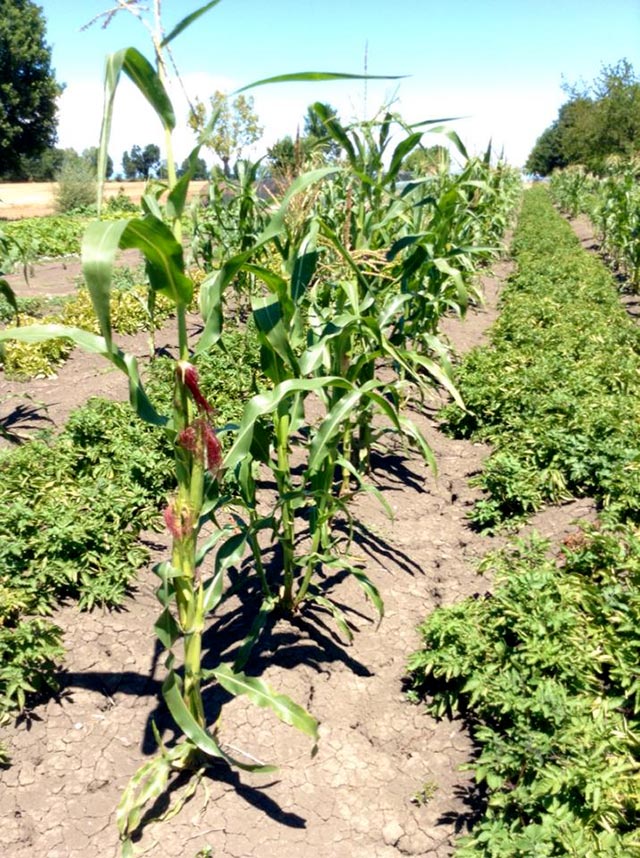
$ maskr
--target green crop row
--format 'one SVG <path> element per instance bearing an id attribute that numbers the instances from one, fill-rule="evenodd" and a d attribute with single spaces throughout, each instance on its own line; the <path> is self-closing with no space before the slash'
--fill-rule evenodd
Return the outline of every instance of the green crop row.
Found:
<path id="1" fill-rule="evenodd" d="M 512 245 L 518 268 L 502 298 L 502 314 L 491 333 L 490 344 L 471 353 L 460 366 L 459 383 L 469 411 L 447 408 L 448 426 L 460 436 L 487 439 L 496 447 L 478 481 L 489 494 L 473 511 L 475 523 L 491 528 L 521 518 L 546 502 L 591 492 L 602 506 L 602 523 L 568 537 L 561 555 L 550 557 L 549 544 L 536 536 L 483 559 L 480 570 L 494 574 L 494 593 L 435 611 L 420 628 L 424 644 L 409 661 L 413 700 L 426 698 L 434 716 L 462 713 L 478 748 L 469 768 L 475 775 L 475 798 L 484 809 L 469 835 L 458 842 L 458 858 L 515 858 L 523 855 L 615 858 L 640 854 L 640 542 L 637 531 L 638 505 L 640 335 L 621 308 L 611 276 L 599 261 L 581 249 L 569 226 L 554 212 L 545 189 L 528 191 Z"/>
<path id="2" fill-rule="evenodd" d="M 604 175 L 598 176 L 591 175 L 580 167 L 567 168 L 553 175 L 551 183 L 551 190 L 554 200 L 562 211 L 573 216 L 583 212 L 590 218 L 596 230 L 601 252 L 613 268 L 623 276 L 632 290 L 637 292 L 640 287 L 640 189 L 637 182 L 640 171 L 639 158 L 625 159 L 612 155 L 606 163 Z"/>
<path id="3" fill-rule="evenodd" d="M 475 774 L 477 800 L 484 806 L 483 816 L 458 846 L 457 858 L 498 858 L 570 856 L 577 858 L 618 858 L 640 854 L 640 667 L 640 542 L 634 531 L 628 527 L 592 531 L 571 549 L 565 549 L 562 563 L 548 558 L 548 544 L 536 538 L 485 558 L 482 568 L 495 574 L 495 590 L 490 597 L 470 599 L 435 612 L 422 627 L 423 646 L 409 661 L 415 700 L 428 696 L 430 711 L 437 716 L 460 712 L 469 725 L 479 751 L 469 767 Z"/>
<path id="4" fill-rule="evenodd" d="M 96 215 L 95 206 L 65 214 L 26 218 L 15 221 L 4 222 L 1 227 L 4 234 L 19 244 L 24 256 L 31 264 L 42 258 L 53 258 L 80 254 L 83 235 L 87 225 Z M 135 207 L 127 198 L 116 197 L 107 201 L 102 216 L 106 219 L 116 219 L 128 216 Z M 16 256 L 12 261 L 16 264 L 19 260 Z"/>
<path id="5" fill-rule="evenodd" d="M 518 515 L 527 515 L 545 504 L 582 495 L 593 495 L 608 516 L 637 520 L 640 509 L 640 332 L 621 306 L 612 278 L 600 260 L 583 251 L 569 226 L 554 212 L 545 189 L 536 188 L 528 192 L 512 246 L 518 266 L 503 295 L 501 316 L 490 334 L 490 345 L 473 350 L 461 364 L 456 380 L 468 410 L 450 406 L 445 412 L 448 429 L 457 436 L 488 440 L 495 448 L 477 482 L 487 491 L 487 497 L 476 505 L 472 518 L 479 527 L 490 529 Z"/>

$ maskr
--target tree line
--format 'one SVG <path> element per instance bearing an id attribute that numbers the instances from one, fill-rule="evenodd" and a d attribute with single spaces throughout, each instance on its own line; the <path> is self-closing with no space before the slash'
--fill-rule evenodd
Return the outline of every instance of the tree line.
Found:
<path id="1" fill-rule="evenodd" d="M 601 171 L 608 157 L 612 155 L 629 156 L 640 149 L 640 80 L 629 61 L 623 58 L 615 64 L 603 66 L 600 73 L 592 83 L 566 84 L 562 87 L 569 99 L 559 109 L 558 117 L 538 138 L 524 166 L 527 172 L 547 176 L 556 169 L 579 163 L 597 174 Z"/>

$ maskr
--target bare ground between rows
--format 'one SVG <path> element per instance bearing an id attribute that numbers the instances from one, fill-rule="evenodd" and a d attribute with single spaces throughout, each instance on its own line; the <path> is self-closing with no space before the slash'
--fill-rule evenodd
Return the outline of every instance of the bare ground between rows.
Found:
<path id="1" fill-rule="evenodd" d="M 309 740 L 281 724 L 268 713 L 234 699 L 222 708 L 221 735 L 235 755 L 241 749 L 280 766 L 275 776 L 257 776 L 217 769 L 173 821 L 148 826 L 137 848 L 152 856 L 194 858 L 200 849 L 228 858 L 391 858 L 400 854 L 443 858 L 453 853 L 453 840 L 472 820 L 476 802 L 470 777 L 459 768 L 473 756 L 472 744 L 460 720 L 435 722 L 421 707 L 408 703 L 402 690 L 407 656 L 419 646 L 418 624 L 436 607 L 488 590 L 489 582 L 474 571 L 474 560 L 501 541 L 471 532 L 465 517 L 478 494 L 467 485 L 489 451 L 482 445 L 449 439 L 439 432 L 433 411 L 414 415 L 433 447 L 440 471 L 437 480 L 417 457 L 399 451 L 378 459 L 374 478 L 396 515 L 391 522 L 371 495 L 361 497 L 353 510 L 362 524 L 356 551 L 385 598 L 386 614 L 379 628 L 372 607 L 350 581 L 334 581 L 332 596 L 346 605 L 357 632 L 352 646 L 345 646 L 319 618 L 302 617 L 294 624 L 281 619 L 270 630 L 248 669 L 307 707 L 321 723 L 318 753 L 312 759 Z M 0 813 L 6 858 L 81 858 L 119 854 L 113 811 L 130 776 L 154 752 L 151 718 L 171 737 L 171 728 L 159 694 L 163 670 L 152 627 L 159 610 L 153 594 L 154 578 L 147 569 L 140 577 L 137 591 L 119 611 L 84 614 L 65 606 L 54 619 L 64 627 L 67 652 L 61 694 L 5 733 L 15 764 L 0 776 Z M 477 343 L 496 316 L 496 296 L 509 265 L 496 264 L 494 277 L 484 277 L 488 305 L 462 323 L 448 319 L 445 331 L 460 352 Z M 239 638 L 247 605 L 237 601 L 212 623 L 205 640 L 206 659 L 212 663 Z M 559 540 L 576 519 L 593 515 L 587 500 L 546 511 L 534 523 L 543 534 Z M 422 806 L 411 799 L 425 787 L 434 793 Z M 78 356 L 75 377 L 93 372 Z M 207 702 L 213 717 L 221 701 L 214 692 Z M 152 537 L 155 556 L 163 556 L 162 537 Z M 104 377 L 93 374 L 95 392 L 103 393 Z M 52 398 L 63 400 L 65 384 Z"/>

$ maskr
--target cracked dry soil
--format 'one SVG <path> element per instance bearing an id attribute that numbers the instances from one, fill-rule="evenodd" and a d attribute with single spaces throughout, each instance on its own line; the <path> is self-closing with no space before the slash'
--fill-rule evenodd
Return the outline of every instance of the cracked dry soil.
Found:
<path id="1" fill-rule="evenodd" d="M 439 464 L 437 479 L 415 454 L 380 458 L 373 479 L 396 514 L 391 522 L 373 496 L 363 494 L 353 510 L 361 523 L 356 550 L 384 597 L 385 616 L 379 628 L 374 610 L 354 583 L 336 580 L 332 595 L 350 608 L 350 619 L 358 629 L 349 647 L 335 637 L 330 626 L 304 618 L 293 624 L 280 619 L 269 632 L 247 668 L 309 709 L 321 724 L 318 753 L 312 758 L 310 740 L 244 700 L 208 699 L 212 713 L 224 701 L 220 735 L 230 746 L 280 766 L 275 775 L 249 775 L 221 768 L 203 782 L 179 815 L 167 822 L 148 824 L 136 846 L 137 853 L 166 858 L 194 858 L 207 855 L 233 858 L 387 858 L 402 855 L 444 857 L 452 854 L 455 837 L 465 830 L 473 816 L 472 779 L 459 768 L 473 756 L 472 743 L 460 720 L 437 722 L 406 698 L 403 691 L 406 659 L 420 644 L 417 627 L 434 608 L 487 590 L 490 582 L 475 573 L 474 561 L 498 542 L 471 531 L 465 517 L 479 492 L 468 487 L 468 478 L 479 470 L 489 449 L 471 442 L 450 440 L 438 431 L 434 408 L 412 415 L 427 435 Z M 119 611 L 81 613 L 73 606 L 62 607 L 53 619 L 65 629 L 66 656 L 60 694 L 2 733 L 14 762 L 0 777 L 1 855 L 10 858 L 115 858 L 119 852 L 114 810 L 130 777 L 155 750 L 150 719 L 170 738 L 173 730 L 160 698 L 164 659 L 156 646 L 153 624 L 159 612 L 152 573 L 142 571 L 136 590 Z M 114 374 L 105 375 L 93 360 L 77 352 L 55 382 L 40 383 L 36 397 L 52 404 L 58 422 L 89 393 L 127 395 Z M 498 290 L 510 267 L 501 261 L 484 280 L 486 306 L 463 321 L 446 320 L 445 332 L 459 353 L 478 343 L 496 316 Z M 238 636 L 245 606 L 236 601 L 210 627 L 203 646 L 212 660 Z M 577 519 L 591 514 L 588 500 L 543 512 L 533 523 L 542 534 L 557 538 Z M 414 796 L 424 790 L 429 800 L 417 803 Z M 153 560 L 163 556 L 163 545 L 157 544 Z"/>

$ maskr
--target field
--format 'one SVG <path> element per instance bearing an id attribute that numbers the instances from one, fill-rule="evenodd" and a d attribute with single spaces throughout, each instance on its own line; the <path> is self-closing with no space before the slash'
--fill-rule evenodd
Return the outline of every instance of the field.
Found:
<path id="1" fill-rule="evenodd" d="M 621 169 L 603 181 L 570 173 L 523 191 L 519 174 L 491 155 L 471 157 L 456 134 L 448 134 L 462 166 L 453 171 L 448 153 L 423 149 L 423 134 L 387 114 L 374 122 L 345 127 L 319 102 L 312 108 L 327 136 L 323 146 L 276 181 L 271 199 L 260 194 L 260 165 L 244 161 L 203 188 L 172 176 L 168 195 L 148 190 L 139 202 L 108 198 L 100 212 L 5 220 L 0 231 L 0 469 L 0 813 L 10 858 L 136 855 L 353 858 L 553 855 L 639 856 L 640 568 L 640 331 L 633 316 L 639 258 L 632 185 Z M 170 138 L 175 119 L 160 78 L 134 51 L 118 57 L 150 99 Z"/>
<path id="2" fill-rule="evenodd" d="M 14 220 L 31 217 L 38 217 L 55 214 L 56 208 L 56 184 L 52 182 L 42 183 L 1 183 L 0 188 L 0 220 Z M 121 192 L 134 202 L 138 203 L 144 188 L 144 182 L 137 181 L 133 182 L 124 181 L 120 182 L 107 182 L 105 186 L 105 199 L 116 197 Z M 196 195 L 207 185 L 203 182 L 194 182 L 191 187 L 191 193 L 192 197 Z"/>
<path id="3" fill-rule="evenodd" d="M 259 747 L 259 754 L 280 762 L 278 779 L 211 780 L 208 806 L 201 797 L 167 830 L 155 832 L 143 842 L 150 847 L 161 837 L 166 854 L 178 854 L 179 844 L 189 842 L 193 856 L 208 843 L 223 855 L 295 855 L 300 848 L 311 848 L 316 856 L 409 854 L 450 855 L 452 838 L 474 817 L 463 796 L 472 792 L 472 780 L 457 768 L 469 759 L 473 748 L 462 721 L 440 721 L 407 702 L 401 691 L 406 658 L 420 644 L 416 628 L 429 611 L 487 589 L 490 578 L 476 574 L 472 561 L 505 538 L 483 536 L 469 529 L 465 516 L 481 492 L 468 487 L 468 478 L 479 470 L 488 450 L 482 445 L 449 439 L 440 433 L 432 417 L 417 414 L 438 459 L 438 479 L 414 456 L 396 455 L 375 472 L 375 483 L 392 504 L 396 522 L 391 522 L 375 501 L 360 500 L 354 512 L 363 524 L 358 550 L 365 554 L 368 571 L 384 593 L 386 616 L 379 629 L 370 610 L 353 617 L 360 631 L 346 650 L 332 635 L 306 624 L 279 623 L 264 642 L 265 650 L 278 654 L 268 669 L 269 682 L 298 700 L 313 698 L 313 711 L 322 724 L 319 754 L 311 761 L 303 741 L 293 743 L 288 730 L 277 731 L 266 716 L 246 722 L 242 710 L 226 715 L 227 730 Z M 84 614 L 69 606 L 56 613 L 56 622 L 63 627 L 66 652 L 59 697 L 33 713 L 38 719 L 19 725 L 9 736 L 16 763 L 4 776 L 3 818 L 11 820 L 5 833 L 17 858 L 37 850 L 50 855 L 114 854 L 116 831 L 110 820 L 122 786 L 137 766 L 141 749 L 137 737 L 147 735 L 157 704 L 157 651 L 150 633 L 155 617 L 152 576 L 142 571 L 134 596 L 117 612 Z M 89 392 L 110 397 L 126 397 L 126 386 L 115 372 L 105 373 L 98 361 L 78 353 L 61 368 L 57 379 L 2 384 L 11 393 L 30 392 L 36 401 L 49 404 L 45 414 L 61 427 L 71 409 L 80 405 Z M 496 317 L 496 300 L 509 264 L 500 263 L 494 277 L 484 277 L 487 306 L 462 323 L 451 320 L 444 325 L 456 348 L 463 352 L 482 340 L 483 332 Z M 539 515 L 532 525 L 555 542 L 574 530 L 573 519 L 594 517 L 592 503 L 582 500 Z M 161 534 L 147 534 L 153 557 L 163 557 Z M 342 587 L 341 602 L 359 604 L 352 588 Z M 434 792 L 427 802 L 413 799 L 424 790 Z M 206 645 L 217 651 L 214 625 Z M 138 353 L 144 353 L 144 338 L 138 338 Z M 158 347 L 171 347 L 170 341 L 159 338 Z"/>

